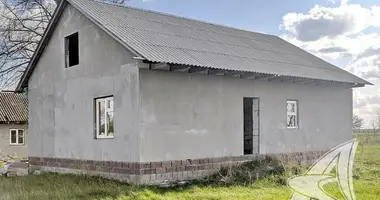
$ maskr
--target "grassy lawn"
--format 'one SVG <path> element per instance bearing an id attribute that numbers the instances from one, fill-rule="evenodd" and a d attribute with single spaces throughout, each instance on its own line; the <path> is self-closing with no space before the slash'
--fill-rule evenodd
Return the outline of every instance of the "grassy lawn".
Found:
<path id="1" fill-rule="evenodd" d="M 183 199 L 197 199 L 201 200 L 206 199 L 261 199 L 265 200 L 280 199 L 288 199 L 291 192 L 286 186 L 275 180 L 280 177 L 271 177 L 258 181 L 254 184 L 246 186 L 192 186 L 181 188 L 164 189 L 149 187 L 135 187 L 125 184 L 113 181 L 106 180 L 99 178 L 68 175 L 44 174 L 36 176 L 4 178 L 0 178 L 0 199 L 118 199 L 122 200 L 137 199 L 168 199 L 172 200 Z M 357 199 L 370 200 L 380 199 L 380 137 L 363 136 L 359 136 L 359 140 L 364 141 L 364 147 L 358 146 L 355 165 L 354 176 L 354 188 Z M 337 184 L 330 184 L 324 188 L 337 198 L 344 199 L 337 188 Z"/>

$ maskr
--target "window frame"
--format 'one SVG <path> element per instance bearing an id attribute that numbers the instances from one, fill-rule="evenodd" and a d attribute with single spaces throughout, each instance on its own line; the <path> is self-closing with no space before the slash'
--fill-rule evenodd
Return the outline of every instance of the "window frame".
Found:
<path id="1" fill-rule="evenodd" d="M 109 136 L 107 135 L 108 129 L 107 122 L 108 124 L 107 116 L 107 112 L 113 112 L 114 115 L 114 97 L 112 96 L 104 96 L 106 97 L 102 97 L 96 98 L 94 100 L 94 105 L 95 113 L 94 111 L 95 117 L 94 115 L 95 127 L 95 139 L 113 139 L 115 136 L 115 131 L 114 129 L 113 135 Z M 105 112 L 104 110 L 105 118 L 105 126 L 104 130 L 105 134 L 104 135 L 100 135 L 100 120 L 99 115 L 100 117 L 99 108 L 99 104 L 100 102 L 104 102 L 105 104 Z M 112 107 L 109 111 L 108 109 L 110 108 L 107 108 L 107 102 L 108 100 L 112 100 L 113 102 Z"/>
<path id="2" fill-rule="evenodd" d="M 79 65 L 80 61 L 80 54 L 79 35 L 79 31 L 77 32 L 75 32 L 64 37 L 64 52 L 65 68 L 69 68 L 74 67 Z M 70 39 L 76 35 L 77 37 L 77 43 L 78 63 L 73 65 L 70 65 Z"/>
<path id="3" fill-rule="evenodd" d="M 14 146 L 20 146 L 25 145 L 25 130 L 23 129 L 10 129 L 9 134 L 9 145 Z M 12 131 L 16 131 L 16 143 L 12 143 Z M 19 143 L 19 131 L 22 131 L 23 138 L 23 142 L 21 143 Z"/>
<path id="4" fill-rule="evenodd" d="M 287 99 L 286 104 L 286 125 L 287 129 L 299 129 L 299 111 L 298 113 L 299 109 L 298 100 L 291 99 Z M 295 126 L 289 126 L 288 123 L 287 119 L 289 115 L 294 116 L 295 116 Z M 293 103 L 295 106 L 295 111 L 293 112 L 289 112 L 287 109 L 287 107 L 289 103 Z"/>

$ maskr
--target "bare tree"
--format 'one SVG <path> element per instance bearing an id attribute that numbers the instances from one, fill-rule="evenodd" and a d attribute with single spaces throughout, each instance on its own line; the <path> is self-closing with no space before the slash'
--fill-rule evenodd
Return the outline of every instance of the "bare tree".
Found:
<path id="1" fill-rule="evenodd" d="M 49 21 L 54 13 L 56 6 L 61 0 L 0 0 L 0 89 L 9 89 L 14 88 L 29 62 L 32 57 L 35 50 L 45 31 Z M 126 3 L 126 0 L 104 0 L 113 3 L 122 4 Z"/>
<path id="2" fill-rule="evenodd" d="M 355 114 L 353 116 L 353 127 L 354 129 L 358 129 L 360 130 L 362 128 L 363 124 L 363 118 L 360 118 L 359 115 Z"/>
<path id="3" fill-rule="evenodd" d="M 376 122 L 377 131 L 373 133 L 375 134 L 375 133 L 380 131 L 380 109 L 378 109 L 376 113 L 376 116 L 374 118 L 375 124 Z"/>
<path id="4" fill-rule="evenodd" d="M 374 134 L 376 134 L 378 127 L 377 119 L 378 118 L 374 117 L 373 118 L 371 121 L 371 126 Z"/>
<path id="5" fill-rule="evenodd" d="M 43 34 L 55 8 L 55 2 L 51 0 L 0 0 L 0 60 L 0 88 L 7 88 L 12 87 L 16 83 L 29 62 Z"/>

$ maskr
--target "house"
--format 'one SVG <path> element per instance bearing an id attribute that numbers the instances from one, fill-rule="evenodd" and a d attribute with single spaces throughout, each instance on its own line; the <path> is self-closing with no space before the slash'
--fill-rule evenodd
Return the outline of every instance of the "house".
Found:
<path id="1" fill-rule="evenodd" d="M 11 158 L 27 158 L 27 133 L 28 111 L 28 106 L 27 99 L 24 95 L 20 93 L 8 92 L 0 92 L 0 160 L 5 160 Z"/>
<path id="2" fill-rule="evenodd" d="M 201 176 L 230 162 L 234 164 L 268 154 L 285 153 L 293 154 L 325 151 L 352 138 L 352 89 L 370 83 L 322 60 L 275 36 L 251 32 L 165 14 L 89 0 L 67 0 L 60 3 L 34 55 L 17 88 L 18 92 L 27 89 L 29 102 L 29 158 L 32 165 L 40 170 L 67 173 L 86 173 L 139 183 L 156 182 L 168 179 L 178 179 Z"/>

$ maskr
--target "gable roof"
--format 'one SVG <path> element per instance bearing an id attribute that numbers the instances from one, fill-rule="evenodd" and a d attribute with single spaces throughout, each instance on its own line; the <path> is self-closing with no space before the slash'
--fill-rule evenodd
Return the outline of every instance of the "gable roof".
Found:
<path id="1" fill-rule="evenodd" d="M 22 93 L 6 92 L 0 92 L 0 123 L 19 122 L 27 122 L 28 120 L 28 104 L 27 99 Z"/>
<path id="2" fill-rule="evenodd" d="M 259 73 L 302 78 L 347 83 L 362 86 L 370 83 L 307 52 L 291 44 L 276 36 L 252 32 L 171 15 L 113 4 L 106 3 L 90 0 L 66 0 L 82 13 L 138 57 L 150 62 L 154 62 L 217 69 Z M 35 54 L 42 54 L 44 39 L 48 40 L 66 4 L 65 0 L 60 3 L 52 20 L 43 38 Z M 28 79 L 36 64 L 34 56 L 21 80 L 18 89 L 26 86 Z M 37 61 L 39 56 L 36 56 Z"/>

